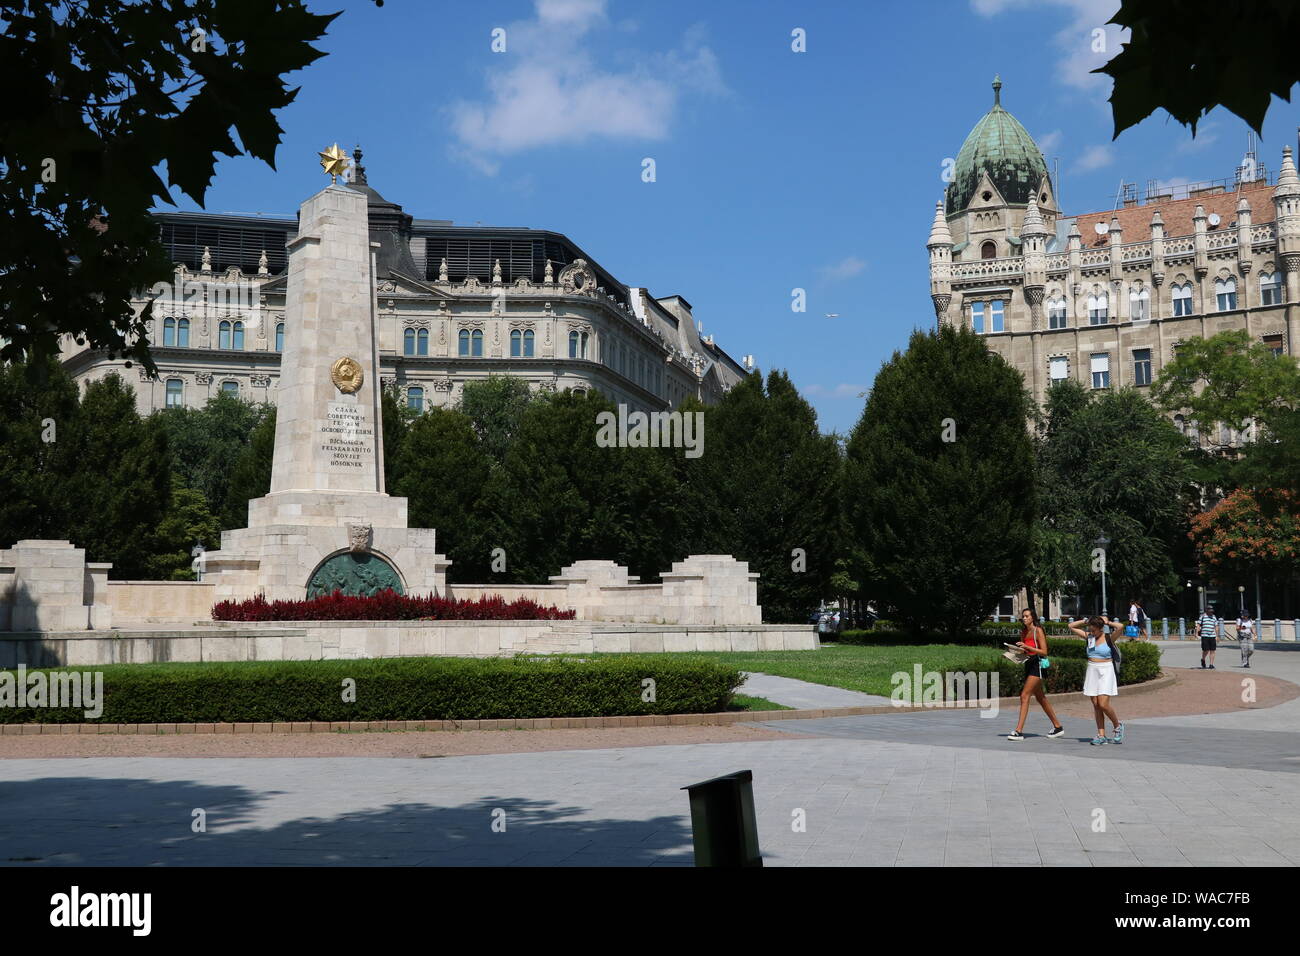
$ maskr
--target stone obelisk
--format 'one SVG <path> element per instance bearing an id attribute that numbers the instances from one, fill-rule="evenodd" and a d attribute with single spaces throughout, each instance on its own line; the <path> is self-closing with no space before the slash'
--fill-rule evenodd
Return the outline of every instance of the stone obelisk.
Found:
<path id="1" fill-rule="evenodd" d="M 332 184 L 301 204 L 298 235 L 289 242 L 284 346 L 276 395 L 277 419 L 270 493 L 249 502 L 248 527 L 223 533 L 221 549 L 206 556 L 205 579 L 215 582 L 216 600 L 264 595 L 269 599 L 297 599 L 338 588 L 350 593 L 367 593 L 383 587 L 414 593 L 445 592 L 446 558 L 435 553 L 435 531 L 407 528 L 407 500 L 385 494 L 373 245 L 370 240 L 366 195 L 347 186 Z M 327 172 L 342 171 L 325 162 Z"/>

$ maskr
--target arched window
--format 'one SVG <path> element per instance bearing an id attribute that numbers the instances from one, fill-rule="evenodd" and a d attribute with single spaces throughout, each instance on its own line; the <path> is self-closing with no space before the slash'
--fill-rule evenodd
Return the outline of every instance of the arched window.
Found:
<path id="1" fill-rule="evenodd" d="M 1261 274 L 1260 279 L 1261 305 L 1265 306 L 1272 305 L 1278 305 L 1282 303 L 1281 288 L 1281 276 L 1275 271 Z"/>
<path id="2" fill-rule="evenodd" d="M 1149 302 L 1150 298 L 1149 290 L 1144 287 L 1139 287 L 1130 292 L 1129 300 L 1130 310 L 1130 322 L 1143 322 L 1149 320 L 1150 316 Z"/>
<path id="3" fill-rule="evenodd" d="M 429 331 L 426 329 L 419 329 L 416 334 L 417 346 L 417 356 L 428 356 L 429 352 Z"/>
<path id="4" fill-rule="evenodd" d="M 510 353 L 511 357 L 522 357 L 522 334 L 521 330 L 516 329 L 511 331 L 510 336 Z"/>
<path id="5" fill-rule="evenodd" d="M 476 329 L 471 331 L 470 338 L 470 349 L 472 357 L 481 357 L 483 354 L 483 331 Z"/>
<path id="6" fill-rule="evenodd" d="M 414 386 L 407 389 L 407 400 L 408 408 L 418 412 L 422 412 L 424 403 L 424 391 L 422 387 L 416 387 Z"/>
<path id="7" fill-rule="evenodd" d="M 1234 278 L 1230 277 L 1224 279 L 1215 280 L 1215 288 L 1217 308 L 1220 311 L 1228 311 L 1237 309 L 1236 283 Z"/>
<path id="8" fill-rule="evenodd" d="M 1109 320 L 1109 307 L 1108 292 L 1098 292 L 1088 297 L 1089 325 L 1106 325 Z"/>
<path id="9" fill-rule="evenodd" d="M 175 318 L 169 317 L 164 320 L 163 333 L 163 346 L 174 346 L 176 343 L 176 322 Z"/>
<path id="10" fill-rule="evenodd" d="M 230 322 L 222 320 L 219 325 L 219 349 L 228 350 L 231 348 L 231 340 L 232 326 Z"/>
<path id="11" fill-rule="evenodd" d="M 580 334 L 575 330 L 570 332 L 569 339 L 569 358 L 579 358 Z"/>
<path id="12" fill-rule="evenodd" d="M 981 247 L 981 259 L 993 259 L 997 257 L 997 247 L 994 241 L 990 240 L 984 242 Z"/>
<path id="13" fill-rule="evenodd" d="M 1177 284 L 1172 287 L 1173 299 L 1173 313 L 1174 317 L 1192 315 L 1192 287 L 1190 283 Z"/>
<path id="14" fill-rule="evenodd" d="M 1058 296 L 1048 301 L 1048 307 L 1049 329 L 1062 329 L 1067 327 L 1067 309 L 1064 297 Z"/>
<path id="15" fill-rule="evenodd" d="M 178 323 L 177 345 L 180 347 L 188 347 L 190 336 L 190 320 L 187 318 L 181 318 Z"/>
<path id="16" fill-rule="evenodd" d="M 458 355 L 463 357 L 470 355 L 470 337 L 469 330 L 465 329 L 461 329 L 458 334 Z"/>
<path id="17" fill-rule="evenodd" d="M 245 346 L 244 335 L 244 324 L 239 321 L 234 322 L 233 345 L 234 350 L 243 350 Z"/>
<path id="18" fill-rule="evenodd" d="M 181 379 L 169 379 L 166 383 L 166 394 L 165 403 L 167 408 L 181 407 L 183 404 L 183 383 Z"/>
<path id="19" fill-rule="evenodd" d="M 275 351 L 282 352 L 284 347 L 284 331 L 285 327 L 284 323 L 277 323 L 275 330 Z"/>
<path id="20" fill-rule="evenodd" d="M 523 337 L 523 357 L 534 357 L 534 343 L 535 337 L 533 329 L 524 330 Z"/>
<path id="21" fill-rule="evenodd" d="M 407 356 L 411 356 L 415 355 L 415 330 L 411 328 L 406 328 L 403 334 L 403 354 Z"/>

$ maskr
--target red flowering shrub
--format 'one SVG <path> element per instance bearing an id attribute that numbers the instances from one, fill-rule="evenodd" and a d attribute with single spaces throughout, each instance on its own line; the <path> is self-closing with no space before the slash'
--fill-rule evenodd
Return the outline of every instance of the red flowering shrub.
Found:
<path id="1" fill-rule="evenodd" d="M 543 605 L 524 597 L 509 603 L 499 596 L 468 600 L 447 599 L 433 595 L 423 596 L 401 595 L 389 589 L 372 596 L 345 595 L 339 592 L 306 600 L 269 602 L 261 595 L 242 601 L 221 601 L 212 608 L 212 618 L 218 621 L 254 622 L 262 621 L 415 620 L 566 620 L 574 618 L 576 612 Z"/>

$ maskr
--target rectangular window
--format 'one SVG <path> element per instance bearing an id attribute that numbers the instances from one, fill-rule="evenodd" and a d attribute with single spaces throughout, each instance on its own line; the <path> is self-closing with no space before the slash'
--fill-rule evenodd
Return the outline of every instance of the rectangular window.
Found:
<path id="1" fill-rule="evenodd" d="M 1068 376 L 1068 359 L 1063 356 L 1049 358 L 1049 377 L 1050 381 L 1055 382 L 1065 380 Z"/>
<path id="2" fill-rule="evenodd" d="M 975 302 L 971 304 L 971 311 L 972 329 L 977 334 L 983 334 L 985 330 L 984 323 L 985 304 L 982 302 Z"/>
<path id="3" fill-rule="evenodd" d="M 1138 349 L 1133 351 L 1134 365 L 1134 385 L 1141 386 L 1150 385 L 1152 380 L 1151 349 Z"/>
<path id="4" fill-rule="evenodd" d="M 1231 311 L 1237 308 L 1235 291 L 1225 291 L 1217 293 L 1217 306 L 1219 311 Z"/>
<path id="5" fill-rule="evenodd" d="M 1109 353 L 1092 353 L 1090 357 L 1090 366 L 1092 381 L 1092 388 L 1097 389 L 1110 388 Z"/>
<path id="6" fill-rule="evenodd" d="M 1263 342 L 1273 355 L 1279 357 L 1284 354 L 1284 340 L 1282 334 L 1274 334 L 1272 335 L 1267 335 L 1263 337 Z"/>
<path id="7" fill-rule="evenodd" d="M 990 304 L 990 331 L 995 333 L 1004 331 L 1004 304 L 1002 300 L 993 300 Z"/>
<path id="8" fill-rule="evenodd" d="M 1064 301 L 1060 301 L 1049 305 L 1049 329 L 1063 329 L 1067 327 L 1066 322 L 1066 307 Z"/>
<path id="9" fill-rule="evenodd" d="M 222 393 L 237 397 L 239 393 L 239 386 L 237 382 L 233 381 L 226 381 L 222 383 L 221 388 Z"/>
<path id="10" fill-rule="evenodd" d="M 1173 301 L 1173 313 L 1175 317 L 1182 316 L 1187 316 L 1192 314 L 1192 300 L 1190 294 L 1180 296 L 1176 295 Z"/>
<path id="11" fill-rule="evenodd" d="M 1280 277 L 1274 273 L 1261 280 L 1261 305 L 1266 306 L 1281 304 L 1281 294 Z"/>
<path id="12" fill-rule="evenodd" d="M 166 382 L 166 408 L 180 407 L 183 403 L 183 384 L 181 380 L 173 379 Z"/>

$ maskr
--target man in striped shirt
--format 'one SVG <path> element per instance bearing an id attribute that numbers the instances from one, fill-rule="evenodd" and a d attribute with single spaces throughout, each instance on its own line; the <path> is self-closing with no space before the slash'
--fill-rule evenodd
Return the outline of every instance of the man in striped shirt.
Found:
<path id="1" fill-rule="evenodd" d="M 1219 621 L 1215 614 L 1214 604 L 1208 605 L 1196 622 L 1201 642 L 1202 655 L 1201 664 L 1202 669 L 1207 668 L 1207 656 L 1209 669 L 1215 669 L 1214 662 L 1217 645 L 1217 637 L 1219 625 Z"/>

